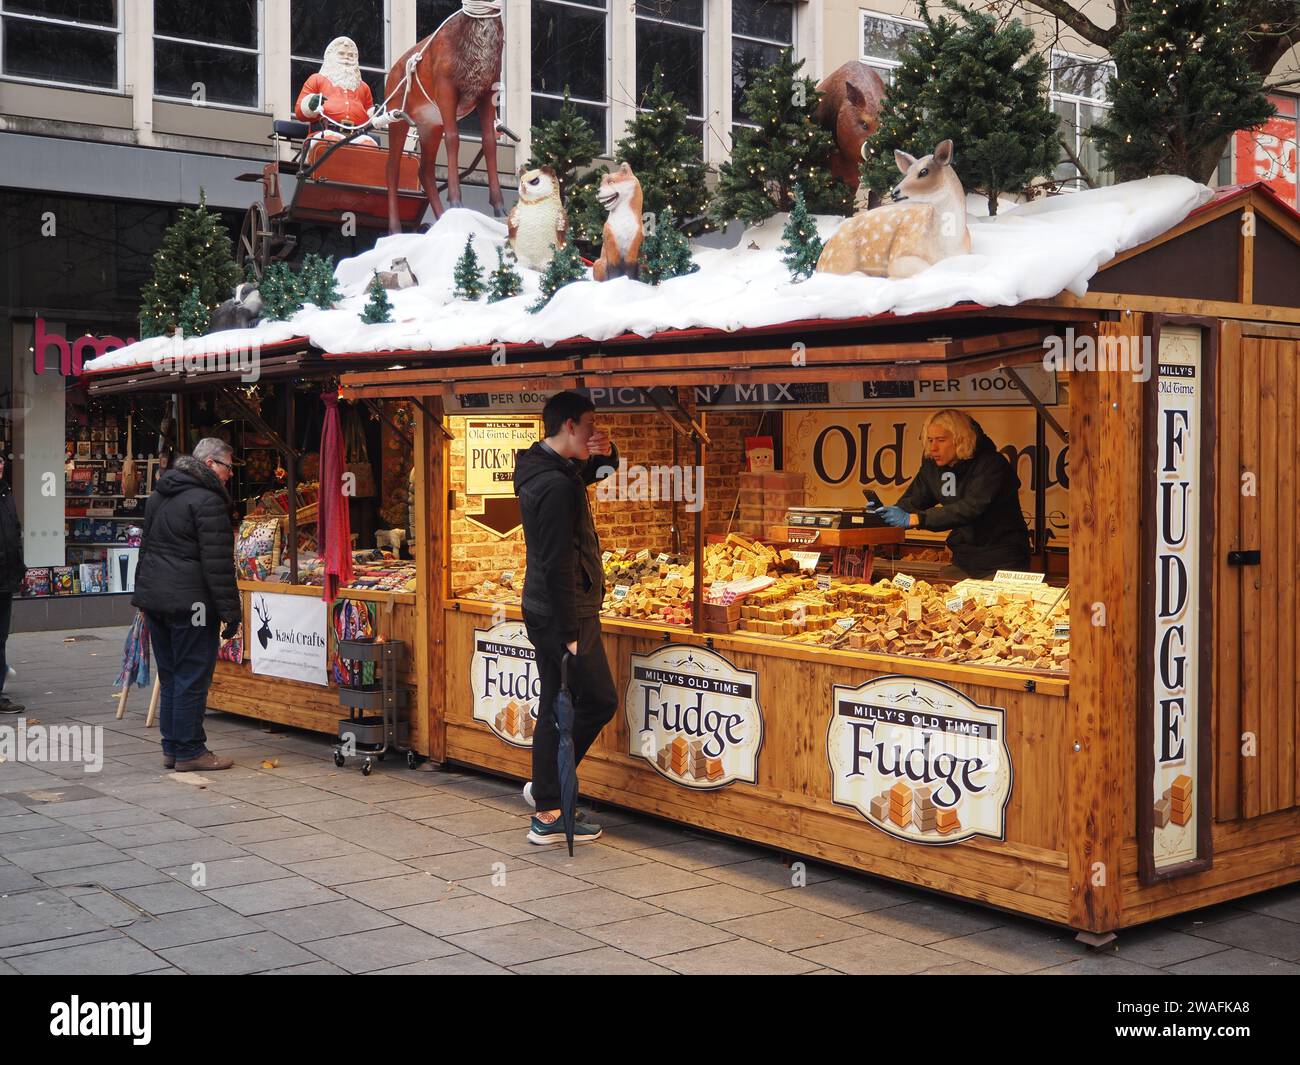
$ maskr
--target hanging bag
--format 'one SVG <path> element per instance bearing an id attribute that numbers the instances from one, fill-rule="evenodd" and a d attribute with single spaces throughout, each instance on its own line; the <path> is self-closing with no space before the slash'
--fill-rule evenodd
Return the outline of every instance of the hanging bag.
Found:
<path id="1" fill-rule="evenodd" d="M 377 493 L 376 482 L 373 465 L 369 458 L 364 431 L 359 414 L 354 408 L 349 415 L 344 435 L 345 449 L 345 470 L 354 476 L 354 494 L 356 498 L 374 497 Z"/>

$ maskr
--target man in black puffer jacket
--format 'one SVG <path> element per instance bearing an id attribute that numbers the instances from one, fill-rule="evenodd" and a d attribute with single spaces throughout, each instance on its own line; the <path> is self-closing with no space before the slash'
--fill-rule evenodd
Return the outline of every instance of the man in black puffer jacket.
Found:
<path id="1" fill-rule="evenodd" d="M 23 712 L 26 706 L 11 701 L 2 694 L 7 677 L 6 645 L 11 623 L 13 595 L 20 591 L 25 575 L 22 527 L 12 493 L 4 477 L 6 461 L 4 455 L 0 453 L 0 714 L 15 714 Z"/>
<path id="2" fill-rule="evenodd" d="M 537 808 L 527 839 L 540 846 L 566 841 L 560 818 L 560 786 L 557 767 L 558 733 L 553 712 L 564 656 L 569 654 L 568 679 L 575 710 L 573 737 L 576 760 L 580 762 L 593 741 L 616 712 L 618 700 L 601 639 L 599 617 L 604 595 L 604 574 L 600 546 L 589 506 L 586 487 L 617 469 L 619 455 L 607 436 L 595 428 L 593 402 L 577 392 L 559 392 L 543 408 L 543 440 L 518 454 L 513 479 L 520 505 L 526 548 L 526 571 L 521 603 L 528 636 L 534 647 L 541 688 L 533 744 L 533 777 L 524 794 Z M 575 842 L 593 841 L 602 834 L 599 826 L 583 818 L 576 823 Z"/>
<path id="3" fill-rule="evenodd" d="M 229 769 L 233 761 L 208 752 L 203 724 L 206 700 L 219 648 L 219 623 L 225 623 L 224 637 L 233 636 L 243 616 L 236 580 L 230 498 L 225 486 L 232 473 L 232 450 L 225 441 L 208 437 L 197 444 L 192 456 L 182 456 L 164 473 L 146 505 L 133 605 L 145 612 L 160 683 L 159 721 L 165 766 L 179 772 Z"/>
<path id="4" fill-rule="evenodd" d="M 946 409 L 932 413 L 922 430 L 926 456 L 917 475 L 896 504 L 878 511 L 889 525 L 933 531 L 951 530 L 946 541 L 956 567 L 965 574 L 977 578 L 991 577 L 998 569 L 1025 571 L 1029 565 L 1029 531 L 1019 503 L 1020 481 L 1013 467 L 975 421 L 960 410 Z"/>

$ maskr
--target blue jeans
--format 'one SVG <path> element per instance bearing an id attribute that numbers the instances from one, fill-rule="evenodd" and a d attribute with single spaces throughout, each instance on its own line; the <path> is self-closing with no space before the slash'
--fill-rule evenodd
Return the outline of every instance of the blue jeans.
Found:
<path id="1" fill-rule="evenodd" d="M 146 612 L 151 638 L 152 653 L 160 682 L 159 722 L 163 754 L 182 761 L 200 757 L 207 752 L 203 722 L 207 695 L 213 675 L 219 644 L 219 621 L 213 619 L 203 626 L 194 625 L 188 613 L 174 617 Z"/>

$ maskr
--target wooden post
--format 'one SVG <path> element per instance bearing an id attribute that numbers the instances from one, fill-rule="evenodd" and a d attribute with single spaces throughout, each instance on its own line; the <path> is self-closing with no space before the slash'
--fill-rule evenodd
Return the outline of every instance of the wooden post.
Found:
<path id="1" fill-rule="evenodd" d="M 704 506 L 701 505 L 694 514 L 694 532 L 693 555 L 694 571 L 693 594 L 692 631 L 701 634 L 704 630 Z M 694 460 L 696 472 L 703 469 L 705 460 L 705 448 L 703 440 L 697 430 L 692 430 L 692 439 L 694 446 Z M 697 484 L 697 491 L 702 490 L 702 486 Z"/>
<path id="2" fill-rule="evenodd" d="M 298 585 L 298 535 L 297 512 L 297 464 L 295 455 L 280 455 L 286 466 L 286 481 L 288 497 L 287 532 L 290 578 L 290 584 Z M 294 383 L 293 379 L 286 379 L 282 386 L 285 390 L 283 403 L 284 409 L 285 440 L 292 448 L 295 435 L 295 420 Z M 323 555 L 323 544 L 318 544 L 318 549 Z"/>
<path id="3" fill-rule="evenodd" d="M 448 441 L 435 419 L 442 417 L 442 400 L 430 396 L 414 407 L 415 427 L 415 557 L 417 565 L 417 644 L 414 657 L 419 685 L 417 696 L 418 718 L 415 728 L 417 749 L 437 763 L 446 760 L 445 692 L 446 680 L 444 605 L 449 595 L 450 516 L 447 504 Z"/>
<path id="4" fill-rule="evenodd" d="M 1105 933 L 1117 929 L 1121 911 L 1121 850 L 1124 837 L 1135 829 L 1125 824 L 1124 809 L 1134 789 L 1132 763 L 1136 733 L 1138 602 L 1134 579 L 1138 564 L 1142 385 L 1129 373 L 1118 370 L 1070 374 L 1071 656 L 1068 725 L 1065 735 L 1065 819 L 1071 927 Z M 1124 336 L 1141 343 L 1145 316 L 1125 314 L 1120 321 L 1099 323 L 1101 336 Z"/>

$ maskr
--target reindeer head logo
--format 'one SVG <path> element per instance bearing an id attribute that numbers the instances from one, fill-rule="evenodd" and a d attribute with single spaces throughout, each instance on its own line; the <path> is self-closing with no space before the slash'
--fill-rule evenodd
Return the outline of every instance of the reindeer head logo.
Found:
<path id="1" fill-rule="evenodd" d="M 255 602 L 254 610 L 261 623 L 256 635 L 264 651 L 267 647 L 272 634 L 270 623 L 270 613 L 263 598 L 259 607 Z"/>

